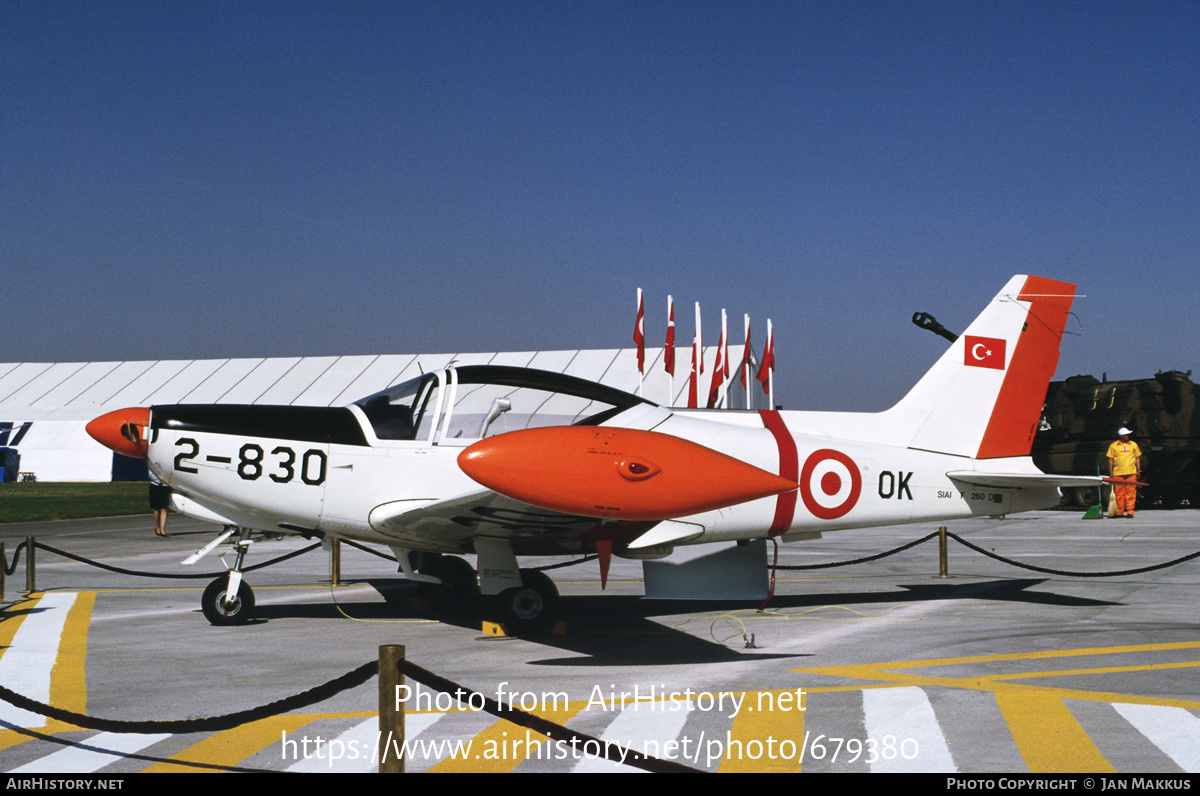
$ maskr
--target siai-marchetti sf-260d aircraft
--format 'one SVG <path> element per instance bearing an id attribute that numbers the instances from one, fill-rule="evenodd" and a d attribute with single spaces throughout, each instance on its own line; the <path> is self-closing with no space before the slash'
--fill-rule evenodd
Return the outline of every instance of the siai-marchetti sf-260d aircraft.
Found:
<path id="1" fill-rule="evenodd" d="M 603 580 L 612 554 L 640 559 L 666 555 L 676 546 L 763 539 L 796 540 L 839 529 L 1006 514 L 1055 506 L 1060 486 L 1096 483 L 1097 478 L 1042 474 L 1028 455 L 1075 291 L 1073 285 L 1044 278 L 1015 276 L 899 404 L 881 413 L 686 410 L 662 406 L 607 386 L 559 374 L 513 367 L 461 366 L 425 374 L 344 407 L 241 405 L 170 405 L 112 411 L 87 425 L 90 435 L 118 453 L 147 459 L 149 468 L 173 490 L 173 509 L 227 526 L 225 537 L 240 530 L 235 567 L 208 586 L 201 607 L 214 625 L 245 622 L 253 608 L 253 594 L 240 575 L 251 530 L 343 538 L 391 547 L 404 573 L 445 597 L 481 592 L 514 633 L 543 627 L 558 596 L 553 582 L 540 571 L 519 568 L 516 556 L 598 554 Z M 478 557 L 478 574 L 461 556 L 472 553 Z"/>

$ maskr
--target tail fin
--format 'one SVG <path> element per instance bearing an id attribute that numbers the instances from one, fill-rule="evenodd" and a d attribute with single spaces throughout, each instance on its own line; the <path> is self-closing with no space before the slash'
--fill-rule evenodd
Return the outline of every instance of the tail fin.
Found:
<path id="1" fill-rule="evenodd" d="M 1075 292 L 1075 285 L 1035 276 L 1015 276 L 902 401 L 885 414 L 902 428 L 913 430 L 907 447 L 982 459 L 1028 456 L 1049 383 L 1057 367 L 1061 339 Z"/>

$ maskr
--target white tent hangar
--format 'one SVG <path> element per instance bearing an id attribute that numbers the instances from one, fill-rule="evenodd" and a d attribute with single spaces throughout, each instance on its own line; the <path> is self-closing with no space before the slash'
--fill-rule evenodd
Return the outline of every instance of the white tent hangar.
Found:
<path id="1" fill-rule="evenodd" d="M 622 349 L 416 355 L 392 355 L 68 363 L 0 363 L 0 451 L 7 448 L 18 453 L 20 475 L 40 481 L 100 481 L 136 477 L 138 472 L 88 436 L 84 428 L 91 419 L 115 409 L 159 404 L 202 403 L 333 406 L 349 403 L 417 375 L 451 365 L 490 364 L 529 367 L 581 377 L 634 393 L 640 388 L 635 349 Z M 661 404 L 686 405 L 690 362 L 687 348 L 678 349 L 677 374 L 669 388 L 660 349 L 646 349 L 643 396 Z M 706 394 L 717 349 L 708 348 L 702 394 Z M 735 373 L 733 383 L 738 388 L 737 406 L 744 406 L 744 395 Z"/>

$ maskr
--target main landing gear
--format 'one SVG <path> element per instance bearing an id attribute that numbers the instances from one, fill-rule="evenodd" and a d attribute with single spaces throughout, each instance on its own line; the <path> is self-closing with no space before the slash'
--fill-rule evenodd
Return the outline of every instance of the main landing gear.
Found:
<path id="1" fill-rule="evenodd" d="M 472 615 L 504 626 L 509 635 L 531 635 L 549 631 L 557 617 L 559 594 L 554 582 L 542 572 L 518 567 L 509 542 L 504 539 L 476 539 L 476 549 L 479 559 L 479 579 L 469 564 L 459 556 L 394 549 L 405 577 L 419 584 L 421 596 L 433 604 L 438 612 L 446 616 Z"/>
<path id="2" fill-rule="evenodd" d="M 510 635 L 529 635 L 548 632 L 557 618 L 559 594 L 554 582 L 541 571 L 519 568 L 509 540 L 502 538 L 479 537 L 474 542 L 479 561 L 481 591 L 484 596 L 485 617 L 504 625 Z"/>
<path id="3" fill-rule="evenodd" d="M 519 572 L 523 582 L 521 586 L 508 588 L 491 598 L 493 610 L 512 635 L 527 635 L 549 632 L 557 616 L 558 590 L 553 581 L 541 571 L 522 568 Z"/>

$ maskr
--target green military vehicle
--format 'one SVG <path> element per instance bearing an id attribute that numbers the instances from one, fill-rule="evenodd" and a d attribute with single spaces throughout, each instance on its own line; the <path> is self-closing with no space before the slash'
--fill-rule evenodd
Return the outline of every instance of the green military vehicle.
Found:
<path id="1" fill-rule="evenodd" d="M 1108 474 L 1106 454 L 1120 427 L 1128 426 L 1143 455 L 1143 480 L 1150 485 L 1139 490 L 1139 506 L 1172 508 L 1185 505 L 1200 506 L 1200 416 L 1196 413 L 1197 385 L 1192 383 L 1190 371 L 1159 371 L 1153 378 L 1110 382 L 1106 376 L 1099 380 L 1086 374 L 1050 383 L 1040 426 L 1033 443 L 1032 456 L 1037 466 L 1045 472 L 1086 475 Z M 1091 506 L 1100 501 L 1095 487 L 1065 490 L 1064 504 Z"/>

